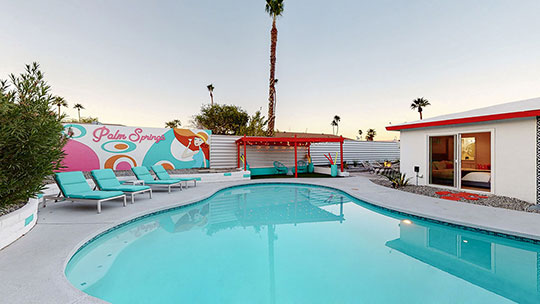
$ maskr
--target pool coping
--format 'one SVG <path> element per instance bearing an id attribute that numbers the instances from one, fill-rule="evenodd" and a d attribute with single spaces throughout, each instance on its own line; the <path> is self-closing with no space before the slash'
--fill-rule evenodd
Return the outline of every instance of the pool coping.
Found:
<path id="1" fill-rule="evenodd" d="M 71 243 L 64 246 L 71 246 L 68 254 L 63 257 L 61 273 L 63 278 L 53 278 L 64 282 L 58 282 L 62 288 L 70 288 L 78 291 L 74 297 L 67 302 L 72 303 L 106 303 L 105 301 L 95 298 L 84 293 L 71 284 L 65 275 L 66 266 L 75 253 L 85 244 L 91 240 L 119 226 L 156 212 L 165 212 L 170 209 L 186 207 L 207 199 L 224 189 L 237 186 L 259 184 L 302 184 L 328 187 L 342 192 L 375 207 L 380 208 L 407 216 L 413 216 L 442 223 L 448 223 L 460 227 L 466 227 L 473 231 L 480 230 L 494 233 L 494 235 L 511 238 L 515 237 L 519 240 L 527 240 L 540 241 L 540 229 L 528 226 L 531 222 L 536 223 L 540 218 L 540 214 L 522 212 L 491 207 L 462 203 L 449 202 L 439 199 L 408 193 L 374 184 L 368 178 L 359 176 L 350 178 L 328 179 L 280 179 L 240 181 L 228 183 L 207 183 L 204 187 L 206 191 L 203 195 L 197 195 L 181 202 L 155 208 L 149 208 L 116 218 L 111 222 L 86 232 L 84 236 L 79 236 L 75 246 Z M 509 229 L 513 225 L 501 226 L 500 221 L 489 224 L 481 221 L 472 221 L 467 217 L 459 219 L 447 212 L 450 208 L 458 209 L 490 212 L 499 216 L 509 216 L 513 218 L 518 218 L 521 225 L 514 225 L 514 229 Z M 20 244 L 24 247 L 32 248 L 32 244 L 25 243 L 25 236 L 23 238 L 0 252 L 0 259 L 4 255 L 17 254 L 16 248 Z M 416 202 L 408 208 L 395 203 L 401 200 L 408 202 Z M 416 204 L 424 205 L 432 208 L 424 211 L 412 208 Z M 50 295 L 41 295 L 44 303 L 49 303 L 46 299 Z M 183 191 L 174 196 L 175 201 L 180 197 Z M 160 198 L 174 199 L 163 194 Z M 44 262 L 44 258 L 39 259 L 39 253 L 37 263 Z M 3 292 L 0 288 L 0 297 Z M 35 233 L 33 229 L 29 234 Z M 522 223 L 521 219 L 527 219 Z"/>

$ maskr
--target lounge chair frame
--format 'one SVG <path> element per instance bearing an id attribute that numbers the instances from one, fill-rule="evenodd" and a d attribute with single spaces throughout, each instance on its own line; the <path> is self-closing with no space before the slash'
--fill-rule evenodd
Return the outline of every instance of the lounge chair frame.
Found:
<path id="1" fill-rule="evenodd" d="M 179 181 L 179 182 L 168 184 L 151 184 L 144 182 L 144 185 L 151 186 L 149 187 L 156 186 L 167 186 L 168 188 L 168 192 L 170 195 L 171 191 L 171 187 L 176 186 L 180 186 L 180 190 L 182 191 L 182 181 Z M 138 180 L 143 180 L 141 179 L 140 179 L 136 173 L 132 170 L 132 171 L 135 175 Z M 186 184 L 187 186 L 187 183 Z"/>
<path id="2" fill-rule="evenodd" d="M 97 213 L 100 214 L 101 212 L 101 203 L 107 201 L 123 197 L 124 201 L 123 202 L 123 206 L 126 207 L 127 205 L 127 199 L 125 194 L 109 198 L 97 200 L 95 199 L 86 199 L 67 197 L 63 194 L 63 191 L 62 191 L 59 186 L 60 192 L 58 196 L 50 195 L 44 195 L 43 198 L 43 206 L 45 209 L 47 199 L 52 200 L 56 202 L 61 201 L 69 201 L 73 202 L 77 201 L 82 202 L 96 202 L 97 204 Z"/>
<path id="3" fill-rule="evenodd" d="M 152 199 L 152 190 L 150 187 L 149 189 L 145 189 L 137 191 L 131 192 L 119 190 L 117 191 L 121 191 L 124 192 L 125 195 L 130 194 L 131 198 L 131 204 L 134 204 L 134 196 L 137 194 L 143 193 L 148 191 L 149 193 L 149 198 Z M 101 190 L 101 186 L 100 188 L 99 185 L 95 177 L 92 174 L 92 179 L 95 185 L 94 189 L 98 189 Z M 142 181 L 142 185 L 144 185 L 144 181 Z M 106 191 L 108 190 L 104 190 L 102 191 Z"/>

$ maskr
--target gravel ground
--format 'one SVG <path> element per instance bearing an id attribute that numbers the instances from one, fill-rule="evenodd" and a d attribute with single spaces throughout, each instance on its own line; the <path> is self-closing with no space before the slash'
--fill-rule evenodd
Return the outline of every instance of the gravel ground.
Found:
<path id="1" fill-rule="evenodd" d="M 0 209 L 0 216 L 4 215 L 17 210 L 27 204 L 25 203 L 27 202 L 20 202 L 20 203 L 7 206 L 1 206 Z"/>
<path id="2" fill-rule="evenodd" d="M 477 200 L 468 200 L 463 198 L 458 202 L 462 202 L 474 204 L 508 209 L 521 211 L 534 212 L 540 213 L 539 211 L 533 210 L 528 210 L 528 207 L 535 205 L 518 199 L 509 197 L 486 194 L 487 198 L 480 198 Z M 456 191 L 428 186 L 422 186 L 408 185 L 397 190 L 399 190 L 432 197 L 438 198 L 441 196 L 434 193 L 440 191 L 448 191 L 454 193 L 465 192 L 467 191 Z M 391 187 L 391 183 L 385 178 L 380 176 L 370 175 L 370 180 L 375 183 L 387 187 Z"/>

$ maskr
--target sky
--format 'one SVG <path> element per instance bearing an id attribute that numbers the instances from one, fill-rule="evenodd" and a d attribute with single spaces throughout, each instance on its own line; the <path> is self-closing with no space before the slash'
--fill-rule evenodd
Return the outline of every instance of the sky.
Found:
<path id="1" fill-rule="evenodd" d="M 420 115 L 409 108 L 412 100 L 419 97 L 428 99 L 433 104 L 424 110 L 424 118 L 540 96 L 540 0 L 454 0 L 450 1 L 390 0 L 367 1 L 359 0 L 285 0 L 285 12 L 277 21 L 278 32 L 276 78 L 278 78 L 276 128 L 282 131 L 332 133 L 331 121 L 334 115 L 340 115 L 339 134 L 355 139 L 359 129 L 375 128 L 378 140 L 391 140 L 399 136 L 399 132 L 386 132 L 384 126 L 418 119 Z M 213 82 L 215 102 L 238 105 L 251 114 L 260 109 L 267 115 L 271 18 L 265 13 L 265 0 L 134 1 L 130 0 L 74 1 L 0 0 L 0 78 L 5 79 L 11 73 L 21 73 L 26 63 L 39 62 L 55 95 L 64 96 L 71 107 L 65 112 L 74 119 L 78 116 L 73 104 L 80 103 L 86 108 L 80 115 L 98 117 L 101 122 L 150 127 L 164 127 L 164 122 L 179 118 L 185 127 L 202 106 L 210 102 L 207 85 Z"/>

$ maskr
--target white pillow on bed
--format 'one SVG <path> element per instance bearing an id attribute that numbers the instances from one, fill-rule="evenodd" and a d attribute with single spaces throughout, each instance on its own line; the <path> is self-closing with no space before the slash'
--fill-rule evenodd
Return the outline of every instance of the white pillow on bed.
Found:
<path id="1" fill-rule="evenodd" d="M 481 182 L 487 183 L 490 182 L 491 176 L 491 174 L 487 172 L 471 172 L 467 174 L 462 178 L 462 181 Z"/>

